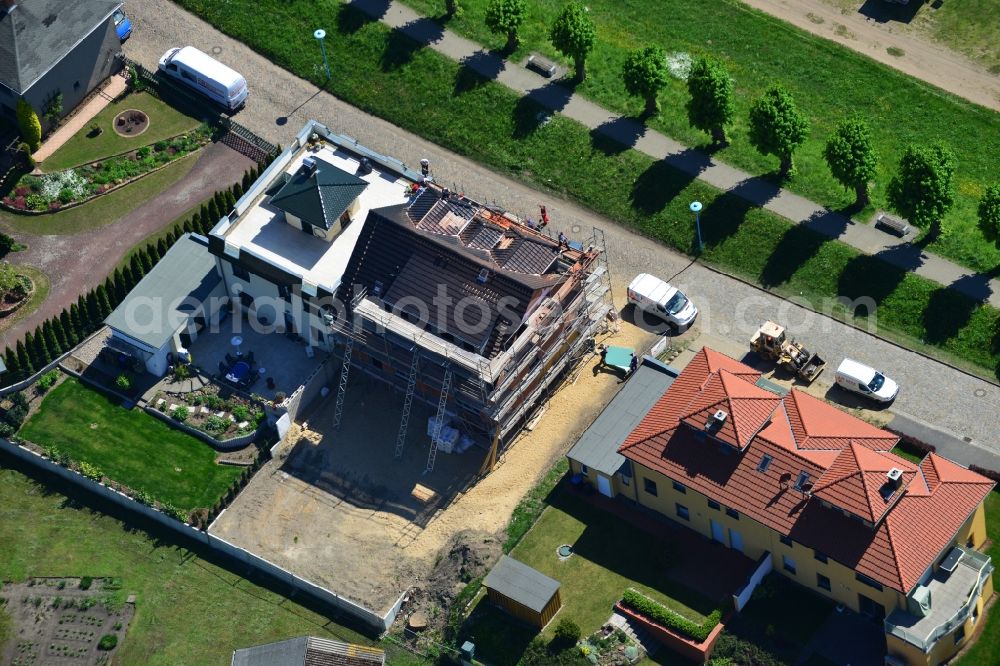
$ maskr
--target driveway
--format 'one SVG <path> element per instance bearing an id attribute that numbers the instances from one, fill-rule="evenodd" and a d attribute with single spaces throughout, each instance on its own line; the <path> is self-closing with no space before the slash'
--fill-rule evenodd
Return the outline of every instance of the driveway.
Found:
<path id="1" fill-rule="evenodd" d="M 395 156 L 414 166 L 423 157 L 430 159 L 438 181 L 455 186 L 472 197 L 526 213 L 536 212 L 538 203 L 546 203 L 552 222 L 552 234 L 562 230 L 572 237 L 587 238 L 595 225 L 606 231 L 606 247 L 618 294 L 632 276 L 648 270 L 681 284 L 702 310 L 693 332 L 708 331 L 743 346 L 760 323 L 768 318 L 781 321 L 834 365 L 847 355 L 880 367 L 900 382 L 902 389 L 893 410 L 971 440 L 970 444 L 1000 453 L 993 414 L 1000 413 L 1000 387 L 904 349 L 731 278 L 726 277 L 586 209 L 498 175 L 476 163 L 449 152 L 351 106 L 287 72 L 167 0 L 135 0 L 129 4 L 134 27 L 133 36 L 125 46 L 126 55 L 151 68 L 166 49 L 177 44 L 191 44 L 237 67 L 247 78 L 252 92 L 247 106 L 234 119 L 270 141 L 287 145 L 309 117 L 317 119 L 336 131 L 350 135 L 372 149 Z M 832 370 L 817 381 L 830 383 Z"/>
<path id="2" fill-rule="evenodd" d="M 119 220 L 95 230 L 73 235 L 30 235 L 13 233 L 17 240 L 28 245 L 29 249 L 14 255 L 16 262 L 36 267 L 48 275 L 51 283 L 50 294 L 37 310 L 0 333 L 0 345 L 13 346 L 29 331 L 77 301 L 78 297 L 100 284 L 131 248 L 216 192 L 239 180 L 254 162 L 221 143 L 214 143 L 203 149 L 191 171 L 182 179 Z"/>

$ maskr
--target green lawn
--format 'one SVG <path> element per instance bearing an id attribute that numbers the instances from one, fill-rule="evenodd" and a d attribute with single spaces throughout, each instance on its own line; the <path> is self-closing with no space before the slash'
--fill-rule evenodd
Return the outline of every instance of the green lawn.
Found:
<path id="1" fill-rule="evenodd" d="M 538 107 L 498 84 L 482 80 L 451 61 L 369 20 L 345 5 L 332 2 L 330 23 L 340 34 L 328 44 L 334 66 L 333 91 L 351 103 L 445 147 L 526 182 L 572 198 L 594 210 L 683 252 L 692 253 L 697 243 L 687 204 L 694 199 L 706 204 L 701 217 L 706 246 L 702 259 L 785 295 L 794 295 L 823 310 L 823 302 L 840 294 L 853 298 L 868 296 L 875 302 L 878 333 L 988 375 L 994 373 L 1000 361 L 999 310 L 981 306 L 943 287 L 858 252 L 705 185 L 654 159 L 596 137 L 582 126 L 559 115 L 542 128 L 537 126 Z M 302 4 L 268 3 L 269 11 L 238 11 L 202 0 L 180 1 L 290 71 L 317 81 L 323 75 L 313 72 L 317 61 L 308 41 L 315 21 Z M 841 307 L 832 307 L 832 314 L 846 316 Z"/>
<path id="2" fill-rule="evenodd" d="M 189 115 L 146 93 L 134 93 L 108 106 L 41 165 L 43 171 L 52 172 L 87 163 L 154 143 L 159 140 L 175 136 L 197 127 L 201 121 L 193 115 Z M 135 109 L 146 112 L 150 119 L 149 128 L 139 136 L 124 137 L 117 134 L 113 127 L 113 120 L 121 111 Z M 90 128 L 96 124 L 104 129 L 103 133 L 95 137 L 89 136 Z"/>
<path id="3" fill-rule="evenodd" d="M 241 472 L 242 468 L 215 464 L 215 451 L 206 444 L 171 427 L 138 409 L 125 410 L 117 402 L 71 378 L 56 388 L 44 399 L 38 412 L 25 423 L 18 435 L 39 445 L 53 445 L 75 460 L 93 463 L 112 479 L 148 493 L 156 499 L 184 510 L 212 506 Z"/>
<path id="4" fill-rule="evenodd" d="M 951 48 L 967 56 L 994 74 L 1000 74 L 1000 43 L 997 38 L 1000 33 L 1000 12 L 996 0 L 953 0 L 949 2 L 933 3 L 929 2 L 920 7 L 914 21 L 915 27 Z M 905 11 L 906 7 L 899 7 L 896 11 Z"/>
<path id="5" fill-rule="evenodd" d="M 179 159 L 163 168 L 119 189 L 76 207 L 54 213 L 41 215 L 23 215 L 0 210 L 0 227 L 28 234 L 53 234 L 57 235 L 74 234 L 102 227 L 121 218 L 185 177 L 196 164 L 199 152 Z"/>
<path id="6" fill-rule="evenodd" d="M 21 580 L 33 576 L 113 576 L 122 578 L 122 593 L 137 595 L 136 614 L 114 663 L 126 666 L 229 665 L 233 649 L 304 635 L 368 644 L 372 641 L 322 615 L 200 557 L 195 553 L 177 545 L 169 534 L 152 535 L 81 504 L 81 498 L 69 498 L 30 480 L 16 470 L 0 466 L 0 580 Z M 420 664 L 403 651 L 392 651 L 388 664 Z"/>
<path id="7" fill-rule="evenodd" d="M 924 455 L 914 449 L 910 448 L 905 443 L 901 442 L 893 448 L 891 452 L 915 464 L 919 464 L 922 459 L 923 459 Z"/>

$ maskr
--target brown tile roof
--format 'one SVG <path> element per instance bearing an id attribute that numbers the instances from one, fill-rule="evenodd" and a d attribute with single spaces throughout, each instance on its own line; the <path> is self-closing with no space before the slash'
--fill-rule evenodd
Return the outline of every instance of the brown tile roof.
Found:
<path id="1" fill-rule="evenodd" d="M 783 398 L 775 396 L 770 418 L 740 453 L 733 445 L 741 440 L 736 428 L 707 435 L 703 421 L 681 426 L 694 408 L 713 399 L 765 401 L 753 390 L 734 385 L 733 381 L 753 384 L 761 374 L 717 352 L 705 348 L 698 353 L 618 450 L 627 458 L 678 481 L 811 548 L 893 589 L 907 594 L 993 487 L 992 481 L 932 453 L 917 466 L 888 452 L 898 438 L 796 389 Z M 739 406 L 741 420 L 748 425 L 758 423 L 765 408 L 754 403 L 752 409 Z M 900 488 L 890 495 L 884 486 L 892 466 L 904 471 Z M 795 487 L 800 477 L 807 480 L 800 490 Z M 771 459 L 766 466 L 760 463 L 765 456 Z"/>

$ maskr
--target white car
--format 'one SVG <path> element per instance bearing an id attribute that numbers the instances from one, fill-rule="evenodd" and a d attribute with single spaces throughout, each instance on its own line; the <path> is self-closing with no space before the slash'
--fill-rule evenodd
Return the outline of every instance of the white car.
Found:
<path id="1" fill-rule="evenodd" d="M 697 308 L 682 292 L 668 283 L 652 275 L 643 273 L 634 278 L 627 289 L 627 298 L 636 308 L 656 316 L 678 329 L 690 326 L 698 314 Z"/>
<path id="2" fill-rule="evenodd" d="M 899 390 L 898 384 L 883 373 L 867 365 L 851 359 L 844 359 L 836 371 L 836 384 L 846 390 L 857 393 L 882 403 L 891 403 L 896 397 Z"/>

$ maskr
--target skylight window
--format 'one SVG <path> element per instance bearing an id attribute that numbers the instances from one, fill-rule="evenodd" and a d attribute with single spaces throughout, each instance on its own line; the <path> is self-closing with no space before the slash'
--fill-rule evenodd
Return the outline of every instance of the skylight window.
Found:
<path id="1" fill-rule="evenodd" d="M 810 477 L 809 473 L 802 471 L 804 472 L 800 472 L 795 484 L 794 489 L 801 492 L 805 491 L 807 486 L 811 486 Z"/>
<path id="2" fill-rule="evenodd" d="M 773 459 L 770 455 L 764 454 L 761 459 L 757 467 L 757 471 L 762 473 L 767 471 Z"/>

